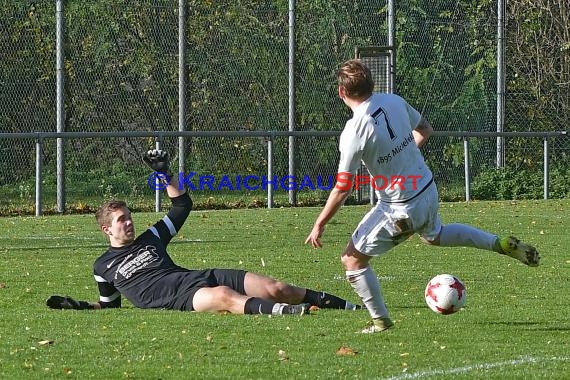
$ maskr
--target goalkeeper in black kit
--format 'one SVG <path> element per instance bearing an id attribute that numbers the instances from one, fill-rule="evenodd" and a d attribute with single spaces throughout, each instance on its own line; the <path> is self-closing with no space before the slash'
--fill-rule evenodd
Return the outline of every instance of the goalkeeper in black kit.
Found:
<path id="1" fill-rule="evenodd" d="M 68 296 L 53 295 L 47 301 L 47 306 L 54 309 L 88 309 L 119 308 L 123 296 L 138 308 L 153 308 L 203 312 L 228 312 L 238 314 L 297 315 L 309 314 L 309 307 L 355 310 L 361 308 L 333 295 L 291 285 L 256 273 L 234 269 L 209 269 L 191 270 L 176 265 L 167 252 L 167 245 L 182 227 L 192 208 L 192 202 L 185 189 L 179 188 L 176 176 L 171 176 L 168 167 L 168 155 L 162 150 L 150 150 L 142 158 L 154 171 L 168 175 L 172 180 L 165 189 L 173 205 L 167 215 L 137 237 L 130 211 L 124 201 L 118 200 L 109 201 L 102 205 L 96 214 L 96 220 L 102 232 L 109 237 L 110 247 L 95 262 L 93 268 L 100 295 L 98 302 L 77 301 Z"/>

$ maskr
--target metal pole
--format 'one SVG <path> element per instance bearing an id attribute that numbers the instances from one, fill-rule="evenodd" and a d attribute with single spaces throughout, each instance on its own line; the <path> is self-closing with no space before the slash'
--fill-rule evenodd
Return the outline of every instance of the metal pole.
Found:
<path id="1" fill-rule="evenodd" d="M 395 78 L 396 62 L 396 58 L 395 29 L 395 4 L 394 0 L 388 0 L 388 46 L 391 47 L 390 56 L 390 65 L 389 88 L 389 92 L 394 94 L 395 90 Z"/>
<path id="2" fill-rule="evenodd" d="M 288 84 L 289 106 L 288 128 L 290 132 L 295 130 L 295 61 L 295 0 L 289 0 L 289 82 Z M 288 156 L 289 176 L 295 177 L 295 139 L 293 136 L 289 136 Z M 292 206 L 297 204 L 297 196 L 296 189 L 291 189 L 289 192 L 289 202 Z"/>
<path id="3" fill-rule="evenodd" d="M 544 193 L 544 199 L 548 199 L 548 177 L 550 176 L 548 172 L 548 139 L 546 136 L 544 139 L 544 175 L 543 179 Z"/>
<path id="4" fill-rule="evenodd" d="M 43 157 L 43 139 L 39 137 L 36 141 L 36 156 L 35 195 L 35 216 L 42 216 L 42 179 Z"/>
<path id="5" fill-rule="evenodd" d="M 161 204 L 161 191 L 158 186 L 156 186 L 155 195 L 155 212 L 160 212 Z M 159 135 L 156 140 L 155 145 L 155 149 L 160 150 L 163 140 L 163 136 Z M 158 178 L 156 180 L 158 184 Z"/>
<path id="6" fill-rule="evenodd" d="M 271 209 L 273 205 L 273 183 L 271 180 L 273 177 L 273 136 L 269 136 L 267 139 L 267 158 L 268 162 L 267 167 L 267 176 L 268 180 L 267 189 L 267 209 Z"/>
<path id="7" fill-rule="evenodd" d="M 63 41 L 64 29 L 64 0 L 57 0 L 56 3 L 56 126 L 57 132 L 65 132 L 64 85 L 64 45 Z M 57 211 L 62 214 L 65 210 L 65 175 L 64 142 L 63 138 L 56 138 L 56 181 L 57 203 Z"/>
<path id="8" fill-rule="evenodd" d="M 504 21 L 506 10 L 506 0 L 498 0 L 497 42 L 497 96 L 497 107 L 496 111 L 497 115 L 497 123 L 496 128 L 497 132 L 503 132 L 504 128 L 504 113 L 505 107 L 504 105 L 505 97 L 505 25 Z M 498 135 L 496 146 L 496 164 L 499 169 L 505 166 L 505 145 L 504 138 Z"/>
<path id="9" fill-rule="evenodd" d="M 178 122 L 179 126 L 179 131 L 185 131 L 187 127 L 186 122 L 186 103 L 187 77 L 186 54 L 186 33 L 187 11 L 187 0 L 179 0 L 179 31 L 178 42 L 179 60 L 178 64 L 179 68 L 179 92 L 178 97 L 179 105 L 178 110 L 179 114 L 179 118 Z M 185 138 L 181 135 L 178 139 L 178 165 L 179 173 L 185 173 L 185 159 L 186 155 L 185 148 Z"/>
<path id="10" fill-rule="evenodd" d="M 470 174 L 469 165 L 470 167 L 469 160 L 469 146 L 468 139 L 466 138 L 465 137 L 463 141 L 464 145 L 464 164 L 465 186 L 465 199 L 466 201 L 470 201 Z"/>

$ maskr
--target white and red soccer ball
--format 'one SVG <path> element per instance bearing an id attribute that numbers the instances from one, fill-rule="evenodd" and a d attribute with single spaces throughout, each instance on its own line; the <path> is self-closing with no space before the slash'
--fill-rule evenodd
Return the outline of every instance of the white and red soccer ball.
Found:
<path id="1" fill-rule="evenodd" d="M 466 290 L 464 285 L 461 280 L 454 276 L 449 274 L 439 274 L 431 279 L 428 283 L 425 289 L 425 300 L 429 308 L 436 313 L 445 315 L 452 314 L 460 310 L 464 305 L 466 301 Z"/>

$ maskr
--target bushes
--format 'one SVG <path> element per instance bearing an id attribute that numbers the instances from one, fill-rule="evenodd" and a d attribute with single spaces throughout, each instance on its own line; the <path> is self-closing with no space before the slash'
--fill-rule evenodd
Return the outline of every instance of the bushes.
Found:
<path id="1" fill-rule="evenodd" d="M 531 171 L 524 169 L 516 169 L 507 167 L 499 169 L 495 168 L 487 168 L 481 172 L 472 182 L 472 195 L 473 199 L 484 200 L 503 200 L 526 199 L 542 199 L 544 190 L 543 185 L 543 173 L 535 170 Z M 549 198 L 566 198 L 570 196 L 570 169 L 567 167 L 555 167 L 550 170 L 549 177 Z"/>

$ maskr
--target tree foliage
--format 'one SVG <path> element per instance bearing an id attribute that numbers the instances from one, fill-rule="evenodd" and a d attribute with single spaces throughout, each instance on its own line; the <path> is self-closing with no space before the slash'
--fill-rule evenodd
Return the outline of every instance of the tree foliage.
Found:
<path id="1" fill-rule="evenodd" d="M 67 131 L 178 130 L 178 3 L 168 0 L 102 0 L 82 2 L 64 1 L 65 29 L 65 127 Z M 187 111 L 184 117 L 190 130 L 287 130 L 289 121 L 289 26 L 288 1 L 220 0 L 191 0 L 187 2 Z M 496 127 L 496 2 L 488 0 L 433 1 L 407 0 L 397 2 L 396 37 L 396 91 L 422 111 L 439 130 L 494 131 Z M 569 0 L 513 0 L 507 2 L 507 98 L 505 131 L 552 131 L 566 128 L 569 122 L 570 38 L 567 25 Z M 294 69 L 296 130 L 340 130 L 351 113 L 337 99 L 334 73 L 339 63 L 354 56 L 355 46 L 387 45 L 386 4 L 367 0 L 333 2 L 322 0 L 297 1 Z M 17 0 L 3 0 L 0 24 L 0 131 L 5 132 L 55 131 L 55 2 L 28 3 Z M 266 163 L 266 142 L 258 139 L 217 138 L 187 140 L 188 163 L 213 172 L 264 172 Z M 83 171 L 119 159 L 127 165 L 139 161 L 139 152 L 150 145 L 145 139 L 118 139 L 109 144 L 81 139 L 68 142 L 67 166 Z M 337 159 L 336 140 L 297 139 L 297 160 L 303 173 L 327 174 L 333 170 Z M 426 153 L 429 161 L 443 177 L 453 176 L 461 161 L 461 142 L 450 138 Z M 530 152 L 526 141 L 513 140 L 509 145 L 508 159 L 517 164 L 540 165 L 540 144 Z M 8 160 L 33 161 L 29 140 L 14 143 L 14 156 L 2 161 L 0 173 L 9 170 Z M 476 164 L 493 164 L 493 141 L 472 143 Z M 275 160 L 279 173 L 287 171 L 287 139 L 275 141 Z M 53 165 L 53 145 L 45 147 L 46 165 Z M 22 168 L 12 174 L 29 177 L 31 168 Z M 177 141 L 165 141 L 172 151 Z"/>

